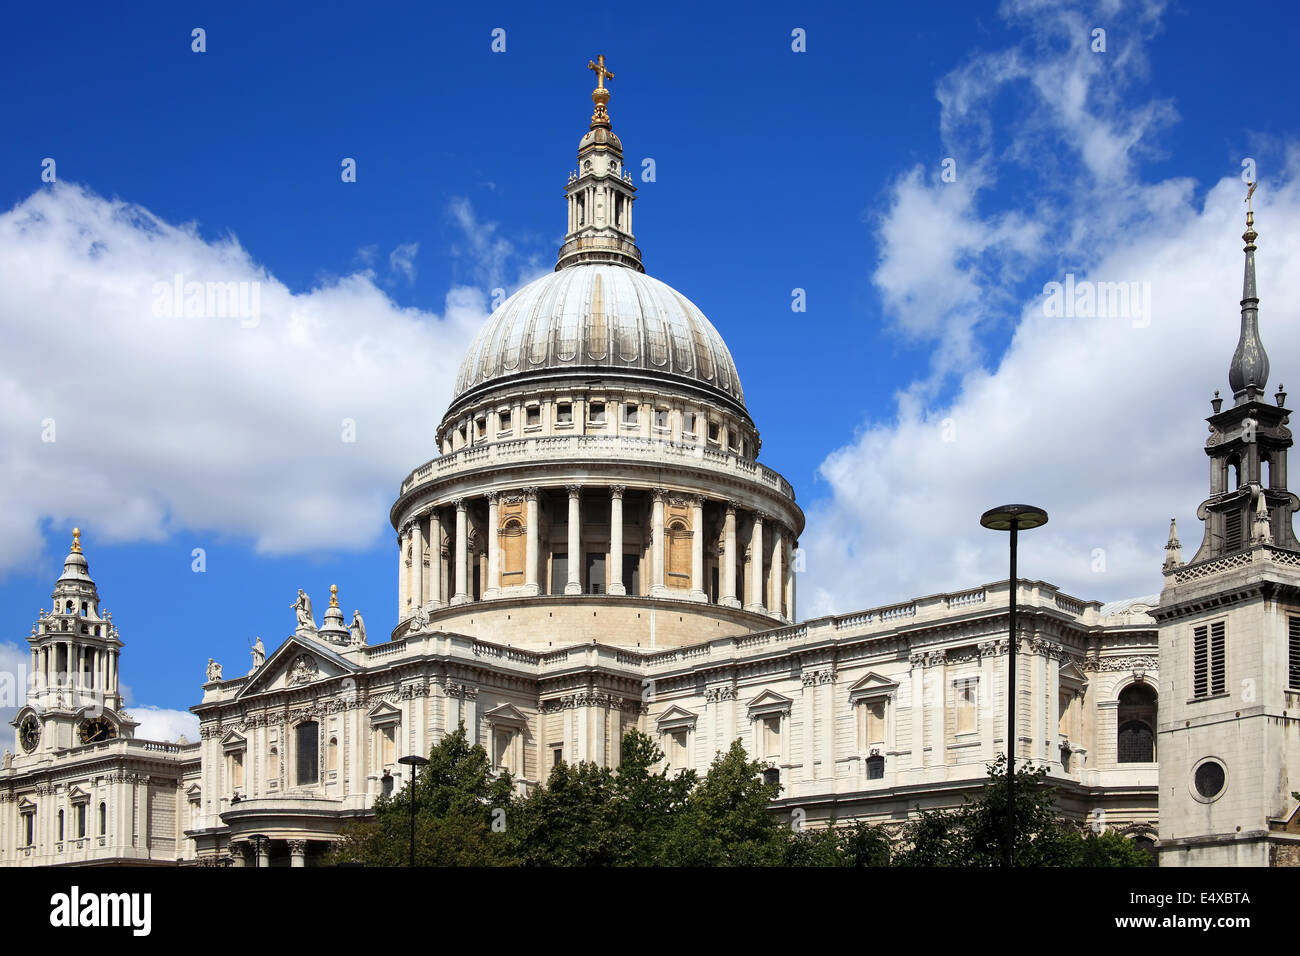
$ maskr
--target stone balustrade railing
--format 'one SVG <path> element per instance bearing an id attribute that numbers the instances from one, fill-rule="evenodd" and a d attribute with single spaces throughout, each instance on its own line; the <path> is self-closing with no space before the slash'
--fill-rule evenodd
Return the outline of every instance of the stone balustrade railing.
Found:
<path id="1" fill-rule="evenodd" d="M 708 469 L 756 480 L 792 501 L 796 498 L 792 486 L 780 474 L 748 458 L 701 444 L 620 435 L 549 435 L 478 444 L 436 458 L 414 469 L 401 484 L 401 494 L 428 480 L 439 479 L 486 466 L 530 462 L 542 458 L 568 455 L 625 462 L 637 458 L 701 465 Z"/>

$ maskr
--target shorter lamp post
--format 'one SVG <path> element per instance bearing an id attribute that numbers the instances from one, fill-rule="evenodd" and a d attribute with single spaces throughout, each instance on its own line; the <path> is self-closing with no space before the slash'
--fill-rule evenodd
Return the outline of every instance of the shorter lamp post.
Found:
<path id="1" fill-rule="evenodd" d="M 416 779 L 418 768 L 428 764 L 430 759 L 417 755 L 410 755 L 399 758 L 398 762 L 410 767 L 409 791 L 410 807 L 410 831 L 409 866 L 413 868 L 415 864 L 415 829 L 416 807 Z"/>
<path id="2" fill-rule="evenodd" d="M 1018 531 L 1040 527 L 1047 523 L 1048 517 L 1044 510 L 1024 504 L 1009 504 L 985 512 L 980 519 L 981 526 L 989 529 L 1010 532 L 1009 619 L 1008 671 L 1007 798 L 1006 826 L 1003 851 L 1004 865 L 1013 866 L 1014 826 L 1014 793 L 1016 714 L 1015 687 L 1016 677 L 1017 613 L 1017 553 Z"/>
<path id="3" fill-rule="evenodd" d="M 261 846 L 263 842 L 267 840 L 267 836 L 260 834 L 254 834 L 248 838 L 254 844 L 254 868 L 260 867 Z"/>

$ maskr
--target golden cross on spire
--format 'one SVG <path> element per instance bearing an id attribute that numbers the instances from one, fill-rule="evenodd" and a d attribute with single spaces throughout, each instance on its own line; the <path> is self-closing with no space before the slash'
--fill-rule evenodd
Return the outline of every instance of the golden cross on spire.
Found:
<path id="1" fill-rule="evenodd" d="M 598 78 L 598 89 L 604 89 L 604 83 L 605 79 L 612 79 L 615 75 L 605 67 L 605 55 L 598 55 L 596 62 L 589 60 L 588 69 L 594 71 Z"/>

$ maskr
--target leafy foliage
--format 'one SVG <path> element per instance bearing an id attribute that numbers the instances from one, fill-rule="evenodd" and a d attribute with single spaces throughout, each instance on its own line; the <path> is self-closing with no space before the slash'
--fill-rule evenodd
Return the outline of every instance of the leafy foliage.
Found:
<path id="1" fill-rule="evenodd" d="M 422 866 L 1001 866 L 1007 795 L 1004 758 L 989 767 L 990 778 L 979 797 L 954 811 L 924 811 L 908 827 L 900 847 L 893 847 L 881 828 L 861 823 L 798 831 L 782 823 L 770 807 L 781 785 L 764 781 L 762 764 L 750 760 L 739 740 L 717 755 L 705 776 L 663 768 L 663 754 L 648 736 L 632 729 L 623 738 L 620 765 L 613 769 L 592 763 L 557 764 L 544 785 L 521 798 L 510 775 L 494 773 L 483 747 L 469 744 L 463 726 L 436 744 L 414 784 L 416 864 Z M 1025 866 L 1147 866 L 1147 854 L 1117 833 L 1083 834 L 1059 817 L 1045 771 L 1024 768 L 1016 772 L 1016 863 Z M 381 866 L 406 866 L 411 843 L 411 785 L 376 802 L 374 821 L 350 825 L 333 852 L 333 862 Z"/>

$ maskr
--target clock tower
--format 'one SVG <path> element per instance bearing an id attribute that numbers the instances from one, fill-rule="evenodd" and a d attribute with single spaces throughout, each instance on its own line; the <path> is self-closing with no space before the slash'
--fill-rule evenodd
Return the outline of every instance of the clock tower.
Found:
<path id="1" fill-rule="evenodd" d="M 52 593 L 53 605 L 49 612 L 42 608 L 28 638 L 31 656 L 25 704 L 14 718 L 18 759 L 132 735 L 136 724 L 123 715 L 118 676 L 118 662 L 122 644 L 110 612 L 102 611 L 96 586 L 81 547 L 79 529 L 74 529 L 72 544 Z"/>
<path id="2" fill-rule="evenodd" d="M 1204 540 L 1189 564 L 1183 564 L 1172 525 L 1164 571 L 1165 586 L 1154 614 L 1159 623 L 1160 697 L 1158 724 L 1159 803 L 1159 857 L 1161 865 L 1300 865 L 1300 815 L 1293 792 L 1300 790 L 1300 550 L 1291 521 L 1300 501 L 1287 487 L 1287 453 L 1292 443 L 1285 392 L 1280 386 L 1271 404 L 1264 398 L 1270 364 L 1260 338 L 1255 270 L 1255 232 L 1250 211 L 1245 234 L 1245 266 L 1239 340 L 1228 371 L 1234 404 L 1227 409 L 1216 391 L 1205 450 L 1210 463 L 1210 495 L 1197 509 L 1204 526 Z"/>

